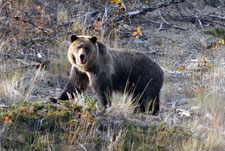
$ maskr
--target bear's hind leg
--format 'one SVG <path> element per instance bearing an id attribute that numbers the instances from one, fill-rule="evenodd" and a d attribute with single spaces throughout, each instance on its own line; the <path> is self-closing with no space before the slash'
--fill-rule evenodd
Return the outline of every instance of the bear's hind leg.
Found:
<path id="1" fill-rule="evenodd" d="M 159 101 L 160 103 L 159 96 L 158 94 L 157 96 L 150 98 L 142 97 L 139 101 L 140 107 L 140 111 L 142 112 L 146 112 L 146 111 L 150 113 L 152 115 L 158 115 L 160 108 Z"/>

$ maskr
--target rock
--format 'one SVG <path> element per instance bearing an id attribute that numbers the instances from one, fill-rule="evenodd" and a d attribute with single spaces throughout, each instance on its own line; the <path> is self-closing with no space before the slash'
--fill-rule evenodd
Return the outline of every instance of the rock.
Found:
<path id="1" fill-rule="evenodd" d="M 200 114 L 201 110 L 200 112 L 201 108 L 200 106 L 192 106 L 190 110 L 192 110 L 190 111 L 196 114 Z"/>
<path id="2" fill-rule="evenodd" d="M 139 39 L 135 39 L 134 42 L 136 44 L 143 44 L 145 42 L 143 40 Z"/>
<path id="3" fill-rule="evenodd" d="M 176 112 L 182 117 L 191 117 L 191 113 L 189 111 L 182 109 L 176 109 Z"/>
<path id="4" fill-rule="evenodd" d="M 187 104 L 187 99 L 186 98 L 182 98 L 182 99 L 177 100 L 173 102 L 172 103 L 172 108 L 176 108 L 176 106 L 178 106 L 182 105 Z"/>
<path id="5" fill-rule="evenodd" d="M 0 104 L 0 108 L 8 108 L 9 106 L 4 104 Z"/>

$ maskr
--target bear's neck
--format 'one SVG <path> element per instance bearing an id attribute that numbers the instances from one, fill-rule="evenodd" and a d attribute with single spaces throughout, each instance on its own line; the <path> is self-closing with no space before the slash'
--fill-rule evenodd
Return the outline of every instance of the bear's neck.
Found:
<path id="1" fill-rule="evenodd" d="M 87 72 L 94 75 L 99 74 L 101 71 L 100 72 L 101 68 L 100 68 L 98 63 L 94 64 L 89 68 L 85 71 Z"/>

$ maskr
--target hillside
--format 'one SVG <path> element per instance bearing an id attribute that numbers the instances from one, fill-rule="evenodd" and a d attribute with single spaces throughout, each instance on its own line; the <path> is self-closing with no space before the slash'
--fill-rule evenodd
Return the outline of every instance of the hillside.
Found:
<path id="1" fill-rule="evenodd" d="M 61 150 L 80 151 L 93 150 L 112 151 L 122 150 L 129 151 L 172 151 L 224 151 L 225 145 L 225 65 L 225 3 L 221 0 L 194 0 L 168 1 L 156 0 L 152 1 L 138 0 L 131 1 L 125 0 L 77 0 L 73 1 L 65 0 L 46 1 L 42 0 L 23 0 L 19 1 L 13 0 L 8 1 L 2 0 L 0 4 L 0 110 L 0 150 L 33 150 L 40 151 Z M 71 66 L 67 58 L 67 50 L 70 43 L 71 34 L 84 35 L 93 35 L 110 48 L 133 51 L 139 51 L 147 55 L 159 64 L 164 69 L 165 79 L 161 94 L 161 108 L 158 116 L 152 116 L 147 113 L 137 113 L 133 111 L 135 107 L 132 103 L 132 97 L 126 94 L 114 94 L 111 99 L 112 105 L 103 112 L 99 113 L 95 105 L 95 100 L 91 90 L 66 102 L 61 101 L 57 104 L 50 103 L 49 98 L 59 96 L 68 80 Z"/>

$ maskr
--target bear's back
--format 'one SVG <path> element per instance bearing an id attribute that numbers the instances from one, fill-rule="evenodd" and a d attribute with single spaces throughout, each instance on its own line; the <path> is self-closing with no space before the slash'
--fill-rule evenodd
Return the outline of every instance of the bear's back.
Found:
<path id="1" fill-rule="evenodd" d="M 155 85 L 160 89 L 162 85 L 163 81 L 163 72 L 159 65 L 149 58 L 149 57 L 142 53 L 133 51 L 127 51 L 109 50 L 109 54 L 111 54 L 113 59 L 115 73 L 113 74 L 114 88 L 119 90 L 124 89 L 127 84 L 131 85 L 134 84 L 141 89 L 147 85 L 147 83 L 159 83 Z"/>

